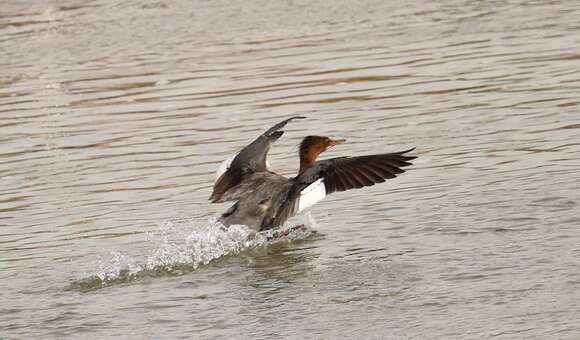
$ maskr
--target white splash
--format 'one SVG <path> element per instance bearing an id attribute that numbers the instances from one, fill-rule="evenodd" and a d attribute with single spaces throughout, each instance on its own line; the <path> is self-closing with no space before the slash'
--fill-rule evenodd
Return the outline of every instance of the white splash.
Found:
<path id="1" fill-rule="evenodd" d="M 273 231 L 257 233 L 243 225 L 233 225 L 227 228 L 213 218 L 202 225 L 197 224 L 193 219 L 185 219 L 168 221 L 161 224 L 158 229 L 148 234 L 148 241 L 154 245 L 148 254 L 140 256 L 133 256 L 116 251 L 111 253 L 108 258 L 98 257 L 97 272 L 92 276 L 97 282 L 86 278 L 88 288 L 95 288 L 94 284 L 102 286 L 118 282 L 123 282 L 144 276 L 177 275 L 197 269 L 201 265 L 205 265 L 215 259 L 228 255 L 234 255 L 244 250 L 265 244 L 287 240 L 294 240 L 306 237 L 312 233 L 312 229 L 306 228 L 297 231 L 290 227 L 286 227 Z M 276 239 L 276 235 L 284 236 Z"/>
<path id="2" fill-rule="evenodd" d="M 119 252 L 110 252 L 111 257 L 108 261 L 103 259 L 101 256 L 98 256 L 98 269 L 96 275 L 103 283 L 112 279 L 120 277 L 122 272 L 124 269 L 128 271 L 128 276 L 133 276 L 142 271 L 143 267 L 136 263 L 135 259 L 130 256 L 123 254 Z"/>
<path id="3" fill-rule="evenodd" d="M 266 240 L 247 227 L 240 225 L 234 225 L 227 228 L 214 219 L 206 225 L 192 227 L 188 234 L 183 234 L 175 240 L 171 240 L 171 233 L 163 232 L 163 236 L 162 241 L 156 250 L 147 258 L 146 267 L 147 270 L 153 270 L 162 267 L 170 269 L 176 265 L 181 265 L 185 264 L 190 265 L 195 269 L 200 265 L 204 265 L 208 263 L 212 260 L 230 254 L 235 254 L 244 249 L 262 244 Z M 179 230 L 176 226 L 175 222 L 166 222 L 163 226 L 163 230 Z"/>

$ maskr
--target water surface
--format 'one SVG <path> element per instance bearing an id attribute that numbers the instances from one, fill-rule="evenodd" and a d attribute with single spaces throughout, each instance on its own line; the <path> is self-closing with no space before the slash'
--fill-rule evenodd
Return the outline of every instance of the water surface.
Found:
<path id="1" fill-rule="evenodd" d="M 0 331 L 1 339 L 154 339 L 159 338 L 242 339 L 488 339 L 578 339 L 580 335 L 580 112 L 580 5 L 574 1 L 299 1 L 140 1 L 96 0 L 38 1 L 3 1 L 0 11 Z M 213 220 L 229 206 L 208 204 L 215 169 L 219 163 L 276 122 L 293 115 L 307 115 L 307 120 L 292 122 L 269 156 L 273 169 L 291 177 L 298 169 L 297 144 L 308 133 L 348 139 L 325 157 L 397 151 L 416 146 L 417 162 L 402 177 L 374 187 L 335 194 L 311 209 L 310 230 L 279 243 L 245 239 L 244 229 L 223 232 Z"/>

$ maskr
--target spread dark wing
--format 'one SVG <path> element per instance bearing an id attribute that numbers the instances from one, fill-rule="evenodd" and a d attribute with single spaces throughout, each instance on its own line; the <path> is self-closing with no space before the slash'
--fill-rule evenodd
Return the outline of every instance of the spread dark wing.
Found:
<path id="1" fill-rule="evenodd" d="M 306 117 L 296 116 L 287 119 L 273 126 L 244 148 L 234 157 L 230 164 L 225 165 L 225 172 L 218 177 L 214 184 L 213 191 L 209 199 L 213 202 L 222 202 L 222 195 L 230 189 L 236 186 L 242 181 L 244 177 L 255 172 L 267 171 L 266 158 L 272 144 L 282 136 L 284 132 L 280 130 L 289 122 L 294 119 L 302 119 Z"/>
<path id="2" fill-rule="evenodd" d="M 383 182 L 406 171 L 401 168 L 411 165 L 410 161 L 417 157 L 405 154 L 412 151 L 412 149 L 401 152 L 353 157 L 342 157 L 319 161 L 294 179 L 287 198 L 272 223 L 274 228 L 281 225 L 291 216 L 323 199 L 327 195 L 335 192 L 368 186 Z"/>
<path id="3" fill-rule="evenodd" d="M 410 149 L 402 152 L 385 154 L 338 158 L 322 161 L 320 162 L 324 164 L 318 173 L 318 178 L 322 177 L 327 195 L 332 193 L 356 188 L 360 188 L 384 182 L 388 179 L 394 178 L 398 175 L 406 171 L 401 168 L 411 165 L 410 161 L 417 157 L 404 155 L 414 149 Z"/>

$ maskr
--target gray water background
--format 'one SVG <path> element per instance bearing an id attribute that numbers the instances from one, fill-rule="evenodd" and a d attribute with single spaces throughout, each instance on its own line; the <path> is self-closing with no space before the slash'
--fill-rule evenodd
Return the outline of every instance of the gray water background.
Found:
<path id="1" fill-rule="evenodd" d="M 233 1 L 3 0 L 0 6 L 0 339 L 487 339 L 580 339 L 580 1 Z M 224 234 L 212 220 L 228 207 L 207 202 L 216 166 L 268 127 L 291 115 L 304 115 L 309 119 L 292 123 L 270 153 L 272 168 L 290 177 L 298 169 L 297 144 L 304 135 L 320 134 L 349 140 L 324 157 L 397 151 L 416 146 L 417 163 L 404 175 L 379 186 L 335 194 L 311 209 L 310 232 L 276 244 L 243 241 L 243 229 Z"/>

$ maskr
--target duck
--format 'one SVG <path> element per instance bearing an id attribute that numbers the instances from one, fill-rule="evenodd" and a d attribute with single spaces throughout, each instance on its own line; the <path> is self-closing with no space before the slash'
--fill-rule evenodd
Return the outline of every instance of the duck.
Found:
<path id="1" fill-rule="evenodd" d="M 290 218 L 302 212 L 331 194 L 352 189 L 357 189 L 374 185 L 396 177 L 405 172 L 403 168 L 411 165 L 416 156 L 408 155 L 414 148 L 399 152 L 354 156 L 347 156 L 318 160 L 321 154 L 331 148 L 345 143 L 346 139 L 333 139 L 326 136 L 310 135 L 303 138 L 299 146 L 299 169 L 297 175 L 289 178 L 271 171 L 267 159 L 268 153 L 272 146 L 284 133 L 283 129 L 290 121 L 306 119 L 302 116 L 293 116 L 278 123 L 267 130 L 233 156 L 225 160 L 216 171 L 216 177 L 209 200 L 213 203 L 235 202 L 218 220 L 226 227 L 236 224 L 242 224 L 257 232 L 273 229 L 281 226 Z"/>

